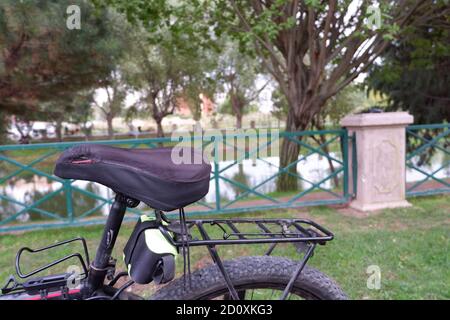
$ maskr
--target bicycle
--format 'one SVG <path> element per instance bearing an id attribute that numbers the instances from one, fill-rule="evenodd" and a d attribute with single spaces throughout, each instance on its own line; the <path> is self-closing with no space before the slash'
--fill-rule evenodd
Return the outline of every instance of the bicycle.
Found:
<path id="1" fill-rule="evenodd" d="M 100 183 L 114 190 L 116 194 L 108 215 L 102 237 L 94 259 L 91 264 L 85 238 L 70 239 L 39 249 L 21 248 L 17 254 L 15 264 L 17 275 L 25 282 L 20 282 L 12 275 L 2 289 L 1 299 L 38 300 L 43 299 L 92 300 L 141 299 L 141 297 L 125 290 L 135 283 L 144 284 L 166 284 L 152 295 L 149 299 L 213 299 L 236 300 L 253 299 L 255 292 L 266 290 L 280 292 L 280 299 L 294 298 L 313 299 L 347 299 L 346 295 L 332 279 L 307 264 L 317 245 L 324 245 L 335 237 L 330 231 L 313 221 L 302 219 L 254 219 L 244 218 L 214 219 L 186 219 L 184 207 L 201 199 L 208 193 L 211 167 L 203 158 L 200 163 L 188 164 L 176 164 L 172 159 L 174 148 L 137 149 L 125 149 L 95 144 L 83 144 L 65 150 L 56 162 L 55 174 L 61 178 L 86 180 Z M 116 272 L 116 261 L 111 256 L 126 210 L 138 206 L 141 201 L 154 209 L 154 214 L 140 217 L 124 249 L 124 259 L 127 271 Z M 41 252 L 73 242 L 80 242 L 83 246 L 83 252 L 70 254 L 27 273 L 22 273 L 20 260 L 24 252 L 32 254 Z M 269 244 L 265 255 L 242 257 L 223 262 L 217 249 L 220 245 Z M 77 259 L 84 270 L 79 276 L 79 284 L 75 288 L 69 285 L 74 276 L 72 272 L 40 277 L 31 277 L 70 259 Z M 190 268 L 190 247 L 206 247 L 214 263 L 191 273 Z M 279 243 L 292 243 L 305 255 L 297 261 L 287 258 L 270 256 Z M 174 280 L 176 255 L 183 255 L 184 275 Z M 176 151 L 190 158 L 199 156 L 198 152 L 189 148 L 182 148 Z M 179 218 L 169 219 L 165 213 L 178 209 Z M 131 279 L 119 287 L 114 286 L 126 275 Z"/>

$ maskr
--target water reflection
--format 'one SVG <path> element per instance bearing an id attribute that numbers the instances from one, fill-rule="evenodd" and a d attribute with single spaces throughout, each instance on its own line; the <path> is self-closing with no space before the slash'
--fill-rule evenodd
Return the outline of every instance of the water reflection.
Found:
<path id="1" fill-rule="evenodd" d="M 56 191 L 62 187 L 62 183 L 35 175 L 28 175 L 21 177 L 17 177 L 10 179 L 0 187 L 0 195 L 14 198 L 14 203 L 0 197 L 0 219 L 4 220 L 25 208 L 20 204 L 31 205 L 46 195 Z M 276 156 L 263 159 L 248 159 L 239 164 L 234 165 L 222 172 L 221 176 L 234 181 L 238 184 L 252 188 L 259 186 L 256 191 L 263 194 L 267 194 L 276 191 L 276 177 L 279 161 Z M 309 189 L 312 183 L 317 183 L 330 175 L 330 168 L 327 159 L 317 154 L 313 154 L 298 163 L 297 172 L 305 180 L 298 180 L 299 186 L 302 190 Z M 101 200 L 92 198 L 73 189 L 73 198 L 74 217 L 80 216 L 87 211 L 102 204 Z M 46 201 L 36 207 L 56 214 L 63 218 L 67 218 L 66 199 L 64 192 L 60 192 L 47 201 Z M 219 179 L 219 190 L 222 201 L 229 201 L 241 195 L 256 196 L 243 188 L 221 179 Z M 436 173 L 436 178 L 450 178 L 450 172 L 449 159 L 441 153 L 435 155 L 430 164 L 424 165 L 420 169 L 430 173 L 439 169 L 442 165 L 447 164 L 445 168 Z M 84 181 L 74 181 L 73 186 L 93 193 L 103 198 L 111 198 L 115 195 L 110 189 L 95 183 Z M 34 211 L 26 211 L 11 222 L 23 222 L 49 219 L 44 214 Z M 418 181 L 424 179 L 425 175 L 408 167 L 406 176 L 408 182 Z M 213 178 L 210 182 L 210 191 L 205 198 L 206 202 L 215 202 L 215 182 Z M 321 188 L 330 189 L 336 188 L 334 179 L 330 179 L 321 184 Z M 92 214 L 98 216 L 108 214 L 109 205 L 105 205 Z M 222 171 L 234 162 L 221 162 L 219 167 Z M 340 154 L 330 153 L 333 158 L 340 159 Z M 334 163 L 336 168 L 340 167 L 339 163 Z M 337 177 L 342 180 L 342 173 Z M 414 158 L 413 163 L 419 160 Z M 8 174 L 3 172 L 0 176 Z"/>
<path id="2" fill-rule="evenodd" d="M 63 186 L 60 182 L 53 181 L 45 177 L 35 175 L 29 178 L 10 179 L 7 184 L 0 186 L 0 194 L 14 199 L 14 203 L 2 197 L 0 200 L 0 219 L 2 220 L 19 212 L 27 205 L 31 205 L 40 199 L 55 192 L 57 193 L 48 200 L 36 206 L 36 208 L 55 214 L 64 219 L 68 218 L 66 203 L 66 194 L 62 191 L 58 192 Z M 87 211 L 102 203 L 101 201 L 82 194 L 73 189 L 73 195 L 72 199 L 73 203 L 73 213 L 74 217 L 80 216 Z M 114 194 L 110 189 L 102 185 L 85 181 L 75 181 L 72 185 L 81 189 L 95 194 L 104 198 L 111 198 Z M 32 210 L 28 210 L 16 218 L 16 222 L 22 222 L 40 220 L 49 218 L 44 213 Z M 93 216 L 108 215 L 108 206 L 103 206 L 93 214 Z"/>
<path id="3" fill-rule="evenodd" d="M 437 178 L 441 179 L 446 178 L 450 178 L 450 156 L 444 154 L 444 153 L 440 152 L 435 154 L 432 159 L 430 163 L 422 164 L 419 166 L 420 161 L 420 156 L 417 156 L 411 159 L 412 163 L 416 166 L 418 166 L 421 170 L 430 174 L 430 173 L 437 172 L 433 175 Z M 422 180 L 426 178 L 426 175 L 416 170 L 407 167 L 406 174 L 406 182 L 413 182 Z"/>
<path id="4" fill-rule="evenodd" d="M 242 163 L 232 166 L 220 174 L 226 178 L 241 183 L 248 187 L 253 188 L 258 187 L 256 191 L 263 194 L 271 193 L 276 191 L 276 174 L 278 173 L 279 157 L 271 157 L 262 159 L 247 159 L 242 161 Z M 298 181 L 298 187 L 302 190 L 311 188 L 311 183 L 317 183 L 329 176 L 331 172 L 326 158 L 317 154 L 314 154 L 297 163 L 297 174 L 304 179 Z M 224 201 L 232 200 L 246 191 L 246 190 L 220 178 L 219 183 L 220 196 Z M 207 202 L 215 202 L 215 180 L 210 181 L 210 190 L 208 194 L 205 198 Z M 321 188 L 330 189 L 335 187 L 333 178 L 321 183 Z M 220 162 L 219 170 L 225 169 L 233 163 L 232 161 Z M 330 153 L 331 156 L 339 160 L 341 159 L 339 154 Z M 336 169 L 339 169 L 339 163 L 334 163 Z M 343 176 L 340 173 L 338 177 Z"/>

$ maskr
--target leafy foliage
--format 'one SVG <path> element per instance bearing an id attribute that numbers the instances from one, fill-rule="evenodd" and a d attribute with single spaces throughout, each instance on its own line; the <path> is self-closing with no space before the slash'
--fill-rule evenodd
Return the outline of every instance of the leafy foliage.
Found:
<path id="1" fill-rule="evenodd" d="M 106 101 L 101 103 L 98 102 L 94 99 L 93 101 L 95 106 L 99 109 L 106 120 L 108 128 L 108 135 L 110 139 L 114 137 L 113 123 L 113 119 L 117 116 L 124 110 L 126 97 L 129 90 L 128 86 L 124 78 L 123 70 L 117 67 L 116 70 L 113 70 L 110 75 L 105 82 L 105 84 L 102 89 L 106 96 Z"/>
<path id="2" fill-rule="evenodd" d="M 20 1 L 4 0 L 0 4 L 0 107 L 4 112 L 12 113 L 29 120 L 35 120 L 43 117 L 56 118 L 68 114 L 67 110 L 60 110 L 82 91 L 89 90 L 98 86 L 107 77 L 122 53 L 122 43 L 114 32 L 112 15 L 106 10 L 94 11 L 93 6 L 83 0 L 73 1 L 66 0 L 32 1 Z M 69 30 L 66 25 L 67 14 L 65 9 L 74 3 L 80 7 L 82 15 L 81 29 Z"/>
<path id="3" fill-rule="evenodd" d="M 127 13 L 130 18 L 143 21 L 151 29 L 166 23 L 178 38 L 182 30 L 188 39 L 203 39 L 199 45 L 225 33 L 237 41 L 241 50 L 256 55 L 261 58 L 265 68 L 275 79 L 289 106 L 286 131 L 304 130 L 322 110 L 328 100 L 368 69 L 373 62 L 386 48 L 408 25 L 427 24 L 431 19 L 449 12 L 448 6 L 442 1 L 424 0 L 376 1 L 357 1 L 355 11 L 347 10 L 353 1 L 349 0 L 315 1 L 279 0 L 264 1 L 260 0 L 252 1 L 241 0 L 181 1 L 176 2 L 127 0 L 110 0 L 106 2 Z M 300 147 L 294 142 L 284 139 L 281 152 L 280 167 L 285 167 L 297 159 Z M 297 188 L 292 175 L 284 174 L 280 180 L 279 191 Z M 294 167 L 291 173 L 295 173 Z"/>
<path id="4" fill-rule="evenodd" d="M 354 85 L 349 85 L 334 96 L 328 100 L 321 113 L 317 115 L 311 124 L 310 129 L 324 129 L 326 124 L 327 125 L 338 127 L 341 119 L 346 115 L 352 112 L 366 108 L 373 100 L 373 98 L 366 99 L 365 94 L 365 89 L 359 84 Z M 276 118 L 284 120 L 287 118 L 289 107 L 287 102 L 283 94 L 279 90 L 275 90 L 272 94 L 273 109 L 272 113 Z"/>
<path id="5" fill-rule="evenodd" d="M 450 67 L 450 26 L 448 17 L 434 20 L 433 24 L 410 29 L 405 37 L 391 45 L 383 56 L 382 62 L 373 66 L 367 80 L 370 90 L 383 93 L 387 98 L 388 110 L 405 110 L 414 115 L 416 123 L 438 123 L 444 120 L 450 122 L 450 91 L 448 86 L 450 82 L 450 75 L 448 71 Z"/>
<path id="6" fill-rule="evenodd" d="M 386 97 L 387 110 L 392 111 L 403 110 L 413 114 L 415 123 L 423 124 L 432 123 L 450 122 L 450 92 L 449 88 L 450 78 L 449 72 L 450 68 L 450 20 L 446 17 L 438 17 L 429 24 L 410 28 L 403 38 L 393 43 L 382 57 L 382 61 L 371 68 L 367 81 L 370 91 L 381 93 Z M 411 152 L 420 148 L 437 136 L 442 135 L 445 129 L 441 128 L 424 129 L 408 135 L 407 146 L 407 151 Z M 430 162 L 434 154 L 439 150 L 432 146 L 424 149 L 417 158 L 417 167 Z M 441 140 L 442 147 L 447 148 L 450 144 L 449 136 L 444 136 Z"/>
<path id="7" fill-rule="evenodd" d="M 226 99 L 219 111 L 235 115 L 236 119 L 236 127 L 241 128 L 243 115 L 249 111 L 251 107 L 251 103 L 256 100 L 261 92 L 268 83 L 257 86 L 257 79 L 261 72 L 258 60 L 245 53 L 239 51 L 235 44 L 228 39 L 224 39 L 223 43 L 215 76 L 221 88 L 226 93 Z"/>
<path id="8" fill-rule="evenodd" d="M 163 136 L 162 121 L 165 117 L 174 113 L 180 99 L 184 99 L 192 109 L 194 116 L 198 119 L 200 115 L 200 93 L 207 94 L 213 91 L 211 82 L 207 74 L 214 64 L 206 52 L 196 45 L 173 37 L 165 28 L 154 32 L 165 35 L 158 45 L 154 45 L 152 40 L 148 40 L 156 33 L 151 34 L 147 31 L 139 28 L 134 37 L 134 42 L 137 47 L 133 49 L 134 55 L 131 63 L 134 75 L 132 81 L 134 88 L 142 92 L 141 107 L 146 108 L 157 123 L 157 136 Z"/>

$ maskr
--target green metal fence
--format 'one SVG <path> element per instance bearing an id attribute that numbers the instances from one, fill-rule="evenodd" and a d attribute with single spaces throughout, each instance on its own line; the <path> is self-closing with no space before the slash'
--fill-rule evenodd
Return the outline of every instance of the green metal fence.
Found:
<path id="1" fill-rule="evenodd" d="M 407 183 L 406 192 L 407 196 L 415 196 L 436 194 L 450 192 L 450 124 L 432 124 L 430 125 L 414 125 L 407 127 L 406 131 L 407 135 L 407 142 L 406 165 L 409 170 L 409 174 L 415 174 L 417 177 L 414 182 Z"/>
<path id="2" fill-rule="evenodd" d="M 348 139 L 346 129 L 333 130 L 269 133 L 263 140 L 259 132 L 248 134 L 209 135 L 190 137 L 198 146 L 210 149 L 213 160 L 209 194 L 205 198 L 185 209 L 189 215 L 206 215 L 245 212 L 269 209 L 346 203 L 349 199 L 348 186 L 347 147 Z M 103 222 L 107 213 L 108 205 L 112 203 L 114 194 L 101 186 L 93 183 L 74 180 L 65 180 L 52 175 L 54 163 L 61 151 L 76 144 L 71 142 L 22 145 L 8 145 L 0 146 L 0 232 L 31 229 L 96 224 Z M 151 148 L 176 144 L 171 138 L 152 138 L 87 142 L 81 143 L 97 143 L 132 148 Z M 278 156 L 274 156 L 274 145 L 280 145 L 285 138 L 300 145 L 300 154 L 297 160 L 283 168 L 279 168 Z M 299 187 L 296 191 L 280 193 L 276 191 L 275 181 L 282 174 L 286 174 L 296 179 Z M 142 204 L 138 207 L 127 211 L 126 220 L 136 220 L 135 216 L 152 210 Z M 229 150 L 235 151 L 231 160 L 219 161 L 221 154 Z M 328 168 L 319 170 L 313 168 L 316 163 L 326 163 Z M 247 140 L 258 136 L 256 145 Z M 291 171 L 295 166 L 299 169 L 297 173 Z M 302 167 L 309 167 L 308 171 L 302 171 Z M 243 139 L 245 143 L 235 143 Z"/>

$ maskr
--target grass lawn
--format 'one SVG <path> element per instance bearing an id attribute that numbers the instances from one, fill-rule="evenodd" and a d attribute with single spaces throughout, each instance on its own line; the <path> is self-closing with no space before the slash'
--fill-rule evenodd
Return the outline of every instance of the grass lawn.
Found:
<path id="1" fill-rule="evenodd" d="M 309 218 L 322 224 L 335 233 L 335 240 L 323 247 L 319 246 L 310 264 L 335 279 L 352 299 L 450 299 L 450 195 L 409 199 L 413 203 L 413 208 L 385 210 L 367 217 L 356 216 L 350 209 L 336 209 L 325 207 L 304 208 L 296 210 L 279 210 L 262 213 L 256 212 L 244 216 L 263 217 L 296 217 Z M 9 274 L 14 273 L 14 260 L 17 250 L 24 245 L 35 248 L 76 236 L 82 236 L 87 239 L 91 255 L 93 255 L 102 231 L 102 226 L 84 227 L 46 230 L 4 235 L 0 235 L 0 281 L 3 282 Z M 219 249 L 223 258 L 262 254 L 268 245 L 248 245 L 246 246 L 229 246 Z M 72 252 L 72 245 L 39 256 L 31 261 L 30 256 L 23 256 L 24 272 L 50 259 Z M 379 290 L 368 289 L 366 284 L 369 276 L 366 271 L 370 265 L 377 265 L 381 271 L 381 286 Z M 211 263 L 205 248 L 195 248 L 192 252 L 193 269 Z M 134 224 L 125 224 L 120 233 L 114 256 L 120 258 L 122 249 L 126 242 Z M 300 258 L 292 245 L 284 245 L 277 248 L 273 254 Z M 145 287 L 141 286 L 134 286 L 134 290 L 147 297 L 157 287 L 150 285 Z M 182 275 L 182 259 L 178 259 L 177 274 Z M 124 269 L 123 263 L 118 260 L 118 269 Z"/>

